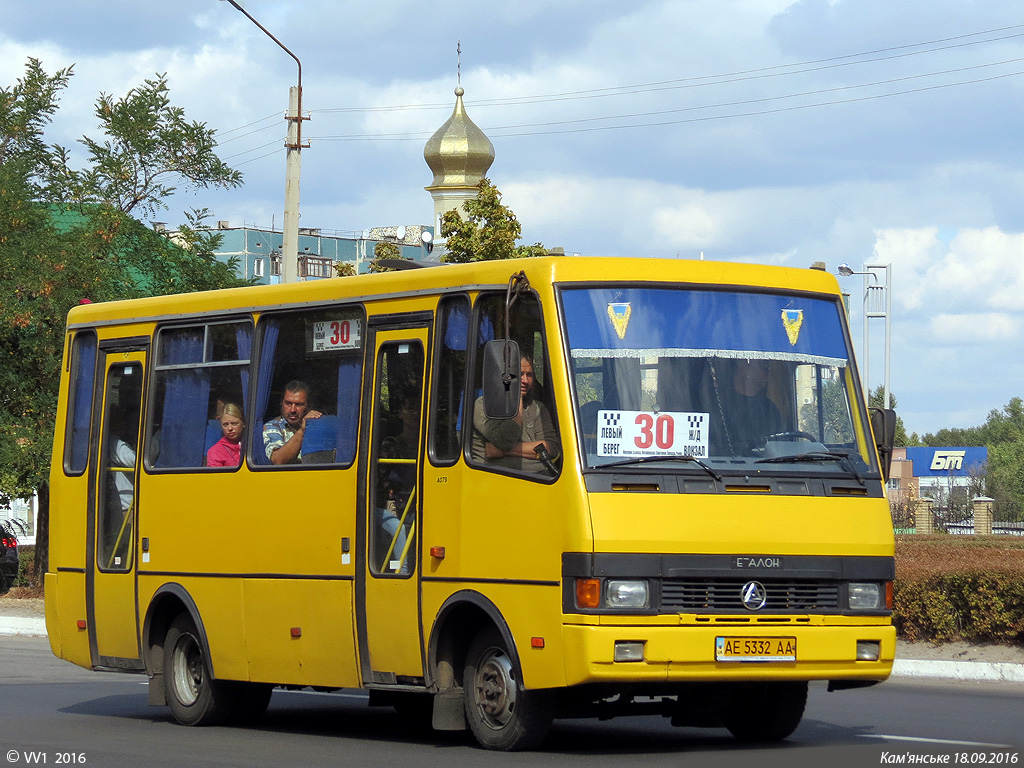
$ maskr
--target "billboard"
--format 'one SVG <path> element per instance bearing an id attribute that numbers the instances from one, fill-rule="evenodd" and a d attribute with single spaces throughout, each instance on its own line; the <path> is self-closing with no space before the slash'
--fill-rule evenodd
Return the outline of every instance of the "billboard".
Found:
<path id="1" fill-rule="evenodd" d="M 983 471 L 987 462 L 987 447 L 907 447 L 907 459 L 913 463 L 913 476 L 918 477 L 941 476 L 967 476 Z"/>

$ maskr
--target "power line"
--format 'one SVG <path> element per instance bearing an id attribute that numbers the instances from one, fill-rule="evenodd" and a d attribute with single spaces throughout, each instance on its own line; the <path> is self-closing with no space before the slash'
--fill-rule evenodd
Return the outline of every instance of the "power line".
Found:
<path id="1" fill-rule="evenodd" d="M 221 158 L 224 161 L 260 150 L 278 143 L 280 142 L 283 147 L 285 138 L 279 138 L 267 143 L 266 144 L 251 148 L 227 157 Z"/>
<path id="2" fill-rule="evenodd" d="M 542 135 L 560 133 L 579 133 L 621 129 L 654 127 L 741 117 L 746 117 L 800 110 L 833 105 L 854 103 L 906 95 L 948 88 L 994 81 L 1024 74 L 1024 70 L 1015 72 L 967 81 L 930 86 L 883 94 L 878 94 L 855 98 L 837 100 L 758 111 L 692 118 L 680 120 L 627 125 L 605 126 L 564 130 L 542 131 L 502 134 L 503 137 Z"/>
<path id="3" fill-rule="evenodd" d="M 723 84 L 806 73 L 902 58 L 1002 41 L 1024 36 L 1024 31 L 999 37 L 941 46 L 915 51 L 852 61 L 847 60 L 918 47 L 934 45 L 1011 30 L 1024 28 L 1023 24 L 964 34 L 951 37 L 796 63 L 771 66 L 725 73 L 636 84 L 558 93 L 473 101 L 473 107 L 504 106 L 600 98 Z M 413 104 L 373 107 L 347 107 L 310 110 L 319 113 L 368 113 L 450 108 L 450 103 Z"/>
<path id="4" fill-rule="evenodd" d="M 280 117 L 281 116 L 277 113 L 272 114 L 254 121 L 238 127 L 219 132 L 223 135 L 235 132 L 256 124 L 264 122 L 271 119 Z"/>
<path id="5" fill-rule="evenodd" d="M 260 156 L 235 163 L 234 165 L 237 166 L 243 165 L 275 155 L 279 154 L 280 148 L 273 151 Z"/>
<path id="6" fill-rule="evenodd" d="M 572 130 L 558 131 L 531 131 L 526 133 L 494 134 L 498 131 L 587 123 L 608 120 L 618 120 L 732 107 L 798 98 L 885 85 L 1005 65 L 1024 61 L 1022 57 L 1013 59 L 865 83 L 745 100 L 702 105 L 672 109 L 555 121 L 486 127 L 487 132 L 493 135 L 512 136 L 576 132 Z M 828 101 L 799 107 L 825 106 L 914 93 L 941 88 L 979 83 L 1020 74 L 1016 72 L 994 77 L 939 85 L 848 100 Z M 323 140 L 424 140 L 432 134 L 425 132 L 407 132 L 409 133 L 355 134 L 329 135 L 309 138 Z M 592 128 L 586 130 L 610 130 L 618 128 L 676 124 L 672 122 L 661 122 Z M 705 120 L 786 111 L 793 108 L 780 108 L 776 110 L 699 118 Z M 677 122 L 692 122 L 686 120 Z"/>

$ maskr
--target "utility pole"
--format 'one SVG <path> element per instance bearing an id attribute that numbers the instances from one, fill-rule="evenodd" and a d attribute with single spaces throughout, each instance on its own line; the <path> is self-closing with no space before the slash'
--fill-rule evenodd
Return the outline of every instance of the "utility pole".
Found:
<path id="1" fill-rule="evenodd" d="M 298 282 L 298 231 L 301 165 L 301 150 L 303 146 L 301 135 L 301 123 L 305 119 L 302 115 L 302 102 L 301 61 L 290 50 L 234 0 L 225 0 L 245 16 L 271 39 L 294 60 L 298 68 L 297 86 L 290 87 L 287 118 L 288 130 L 286 144 L 287 151 L 286 162 L 285 202 L 283 228 L 281 283 Z"/>
<path id="2" fill-rule="evenodd" d="M 869 320 L 879 318 L 885 321 L 883 396 L 883 406 L 889 409 L 891 400 L 890 395 L 891 329 L 892 312 L 891 307 L 891 264 L 865 264 L 862 271 L 855 271 L 845 263 L 838 266 L 840 276 L 863 275 L 863 328 L 862 335 L 863 353 L 862 364 L 863 374 L 862 385 L 866 401 L 870 396 L 870 354 L 869 339 L 870 331 Z M 884 276 L 884 282 L 879 280 L 879 272 Z"/>
<path id="3" fill-rule="evenodd" d="M 301 112 L 301 63 L 299 69 L 299 84 L 289 89 L 288 133 L 286 163 L 286 178 L 282 249 L 283 253 L 282 272 L 281 279 L 283 283 L 298 282 L 298 232 L 302 141 L 301 136 L 301 124 L 303 119 Z"/>

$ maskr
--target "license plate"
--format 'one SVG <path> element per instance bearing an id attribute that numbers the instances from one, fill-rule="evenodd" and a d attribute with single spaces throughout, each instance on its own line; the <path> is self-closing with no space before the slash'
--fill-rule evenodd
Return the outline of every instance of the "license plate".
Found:
<path id="1" fill-rule="evenodd" d="M 796 637 L 716 637 L 716 660 L 722 662 L 736 661 L 741 662 L 796 662 Z"/>

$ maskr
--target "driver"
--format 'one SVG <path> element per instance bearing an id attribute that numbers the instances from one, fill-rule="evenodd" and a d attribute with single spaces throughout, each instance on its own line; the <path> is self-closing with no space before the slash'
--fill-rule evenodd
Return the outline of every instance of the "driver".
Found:
<path id="1" fill-rule="evenodd" d="M 725 424 L 725 440 L 732 455 L 750 455 L 754 449 L 763 446 L 770 435 L 783 432 L 786 428 L 778 408 L 766 393 L 771 363 L 762 359 L 737 360 L 734 365 L 733 386 L 728 398 L 723 398 L 723 417 Z"/>

